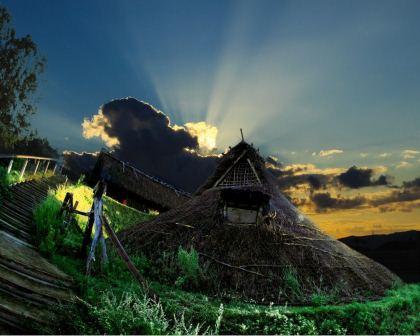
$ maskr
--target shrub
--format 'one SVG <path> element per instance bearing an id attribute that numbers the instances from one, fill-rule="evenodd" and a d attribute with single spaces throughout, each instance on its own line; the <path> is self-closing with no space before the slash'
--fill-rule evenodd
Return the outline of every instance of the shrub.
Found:
<path id="1" fill-rule="evenodd" d="M 302 294 L 301 287 L 298 279 L 296 270 L 292 267 L 288 267 L 284 269 L 283 274 L 283 281 L 286 292 L 287 293 L 293 298 L 297 298 L 301 296 Z"/>
<path id="2" fill-rule="evenodd" d="M 182 274 L 176 281 L 176 286 L 182 286 L 185 284 L 190 284 L 197 285 L 200 273 L 199 258 L 197 252 L 192 246 L 189 252 L 185 250 L 180 246 L 178 250 L 177 258 L 177 262 Z"/>
<path id="3" fill-rule="evenodd" d="M 315 292 L 317 293 L 313 293 L 310 298 L 311 299 L 311 303 L 315 306 L 321 306 L 329 304 L 333 302 L 334 300 L 334 295 L 332 294 L 327 293 L 323 292 Z"/>
<path id="4" fill-rule="evenodd" d="M 34 218 L 36 225 L 36 240 L 41 252 L 50 255 L 54 253 L 59 245 L 63 237 L 60 232 L 60 228 L 63 220 L 58 216 L 61 205 L 59 201 L 54 196 L 49 194 L 46 199 L 35 208 L 34 214 Z"/>

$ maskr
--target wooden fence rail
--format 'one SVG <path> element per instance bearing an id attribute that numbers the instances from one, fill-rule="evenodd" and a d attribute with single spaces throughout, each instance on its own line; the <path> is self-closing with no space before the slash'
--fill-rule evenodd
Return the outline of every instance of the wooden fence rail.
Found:
<path id="1" fill-rule="evenodd" d="M 35 165 L 34 171 L 33 169 L 32 175 L 35 175 L 38 171 L 40 165 L 44 165 L 43 170 L 44 168 L 43 175 L 47 173 L 51 163 L 53 163 L 53 168 L 51 169 L 53 176 L 56 172 L 58 168 L 58 173 L 61 173 L 63 166 L 59 161 L 59 159 L 55 158 L 41 157 L 37 156 L 14 154 L 0 154 L 0 159 L 10 159 L 9 163 L 7 167 L 7 172 L 8 174 L 12 171 L 14 163 L 16 159 L 23 159 L 24 161 L 19 174 L 19 178 L 22 179 L 27 169 L 28 163 L 32 160 Z"/>

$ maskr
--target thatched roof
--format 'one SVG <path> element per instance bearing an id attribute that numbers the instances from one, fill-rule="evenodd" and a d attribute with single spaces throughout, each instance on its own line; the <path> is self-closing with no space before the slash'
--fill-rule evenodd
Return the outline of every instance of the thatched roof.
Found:
<path id="1" fill-rule="evenodd" d="M 384 267 L 325 234 L 313 223 L 296 209 L 278 190 L 273 182 L 273 178 L 265 168 L 264 161 L 253 147 L 242 141 L 223 156 L 215 172 L 199 190 L 193 198 L 184 204 L 161 215 L 152 221 L 138 224 L 119 235 L 125 246 L 133 251 L 142 253 L 148 257 L 156 267 L 164 267 L 163 255 L 175 255 L 180 245 L 185 249 L 192 247 L 199 253 L 200 265 L 207 276 L 199 288 L 209 293 L 221 296 L 232 296 L 260 302 L 283 302 L 306 303 L 314 292 L 325 290 L 332 291 L 344 301 L 359 296 L 363 298 L 372 297 L 383 294 L 398 278 Z M 268 208 L 265 216 L 254 225 L 231 224 L 226 222 L 223 212 L 223 194 L 228 190 L 250 193 L 249 200 L 259 194 L 269 196 Z M 223 181 L 242 159 L 249 159 L 258 176 L 258 180 L 250 178 L 251 184 L 245 181 L 241 186 L 226 185 Z"/>
<path id="2" fill-rule="evenodd" d="M 137 168 L 116 158 L 107 152 L 102 151 L 99 155 L 92 173 L 93 179 L 105 178 L 110 185 L 118 187 L 131 193 L 147 204 L 149 204 L 154 208 L 161 210 L 167 210 L 178 206 L 184 203 L 191 198 L 190 194 L 143 172 Z"/>

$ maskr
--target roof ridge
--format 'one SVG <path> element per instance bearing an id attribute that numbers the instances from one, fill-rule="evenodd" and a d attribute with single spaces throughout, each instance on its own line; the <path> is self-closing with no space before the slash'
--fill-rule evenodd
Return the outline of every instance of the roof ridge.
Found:
<path id="1" fill-rule="evenodd" d="M 108 156 L 114 160 L 117 161 L 123 165 L 123 170 L 125 166 L 126 166 L 132 169 L 135 173 L 139 173 L 145 177 L 168 188 L 174 190 L 177 194 L 181 194 L 186 196 L 191 197 L 191 194 L 188 192 L 180 189 L 166 182 L 146 173 L 138 168 L 122 160 L 117 158 L 107 151 L 102 150 L 101 152 Z"/>

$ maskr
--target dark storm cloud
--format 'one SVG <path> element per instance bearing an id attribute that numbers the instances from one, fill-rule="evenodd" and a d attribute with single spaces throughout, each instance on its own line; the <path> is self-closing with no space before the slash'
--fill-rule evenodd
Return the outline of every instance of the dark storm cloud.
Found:
<path id="1" fill-rule="evenodd" d="M 278 163 L 277 163 L 276 167 L 268 163 L 267 169 L 275 176 L 279 189 L 284 192 L 285 192 L 292 187 L 298 187 L 296 186 L 307 184 L 312 190 L 316 190 L 327 187 L 328 183 L 330 183 L 332 179 L 331 175 L 325 174 L 306 174 L 302 173 L 305 169 L 304 167 L 298 166 L 286 169 Z"/>
<path id="2" fill-rule="evenodd" d="M 415 188 L 420 188 L 420 177 L 419 177 L 409 181 L 407 181 L 403 182 L 403 187 L 408 189 Z"/>
<path id="3" fill-rule="evenodd" d="M 388 185 L 389 183 L 388 178 L 384 175 L 379 176 L 378 179 L 373 179 L 374 170 L 369 168 L 358 168 L 355 166 L 351 167 L 345 172 L 337 176 L 337 179 L 341 185 L 351 188 L 355 188 L 355 189 L 364 187 Z"/>
<path id="4" fill-rule="evenodd" d="M 373 207 L 377 207 L 379 211 L 383 212 L 400 211 L 408 212 L 418 207 L 419 205 L 416 201 L 420 200 L 420 178 L 413 179 L 415 180 L 403 182 L 402 187 L 396 187 L 397 190 L 393 190 L 389 193 L 385 195 L 369 197 L 365 196 L 349 197 L 336 196 L 334 198 L 329 192 L 315 193 L 310 195 L 309 199 L 303 199 L 297 200 L 297 205 L 308 205 L 312 204 L 316 212 L 322 212 L 341 209 L 349 209 L 358 208 L 362 206 Z"/>
<path id="5" fill-rule="evenodd" d="M 126 98 L 114 100 L 102 106 L 99 113 L 93 117 L 91 121 L 86 120 L 83 124 L 85 137 L 99 136 L 109 145 L 113 146 L 113 155 L 133 165 L 147 173 L 162 179 L 176 186 L 188 191 L 194 191 L 214 171 L 216 158 L 212 156 L 200 156 L 193 151 L 189 151 L 185 149 L 198 150 L 198 139 L 180 127 L 172 127 L 167 116 L 150 105 L 133 98 Z"/>
<path id="6" fill-rule="evenodd" d="M 420 200 L 420 178 L 417 178 L 410 181 L 404 181 L 402 187 L 397 190 L 393 190 L 389 195 L 378 197 L 372 200 L 371 203 L 374 206 L 384 206 L 391 203 L 406 202 L 411 202 L 415 201 Z"/>
<path id="7" fill-rule="evenodd" d="M 316 211 L 323 212 L 327 210 L 336 209 L 350 209 L 360 207 L 366 203 L 366 198 L 359 196 L 352 198 L 343 198 L 339 196 L 333 198 L 329 192 L 324 192 L 322 193 L 315 193 L 311 195 L 311 200 L 315 207 Z"/>

